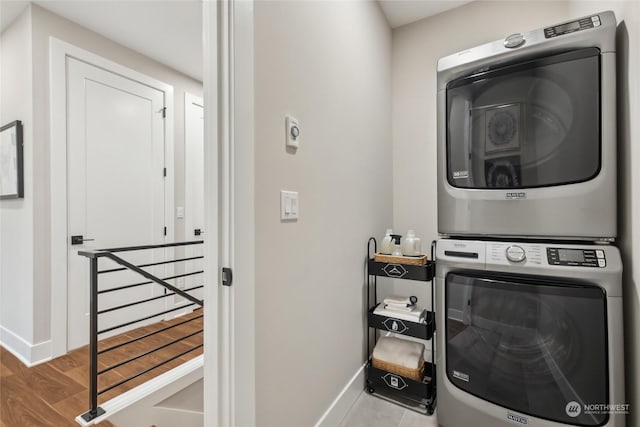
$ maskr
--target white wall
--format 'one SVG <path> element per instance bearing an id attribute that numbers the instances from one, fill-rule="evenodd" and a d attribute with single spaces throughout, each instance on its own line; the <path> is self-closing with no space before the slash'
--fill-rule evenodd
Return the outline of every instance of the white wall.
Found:
<path id="1" fill-rule="evenodd" d="M 256 419 L 259 426 L 309 426 L 314 424 L 364 362 L 364 267 L 367 237 L 382 235 L 392 220 L 392 190 L 390 106 L 390 77 L 391 32 L 376 2 L 337 2 L 261 1 L 255 3 L 255 105 L 256 359 Z M 292 223 L 280 222 L 280 189 L 299 191 L 301 219 Z M 301 123 L 300 147 L 296 155 L 285 151 L 284 114 L 293 114 Z"/>
<path id="2" fill-rule="evenodd" d="M 33 126 L 33 95 L 31 75 L 32 66 L 31 32 L 31 15 L 27 9 L 0 37 L 0 126 L 18 119 L 23 123 L 24 157 L 24 199 L 0 200 L 0 342 L 18 348 L 20 352 L 28 354 L 33 340 L 33 256 L 34 236 L 33 223 L 34 213 L 33 155 L 34 149 Z"/>
<path id="3" fill-rule="evenodd" d="M 581 16 L 604 10 L 614 10 L 618 21 L 617 40 L 618 127 L 619 211 L 618 230 L 619 234 L 618 245 L 623 257 L 624 272 L 623 283 L 625 334 L 625 354 L 626 402 L 631 404 L 627 425 L 632 426 L 640 425 L 640 186 L 640 170 L 637 166 L 640 158 L 640 87 L 637 80 L 640 75 L 640 3 L 633 1 L 571 1 L 569 5 L 571 16 Z"/>
<path id="4" fill-rule="evenodd" d="M 36 5 L 31 5 L 20 19 L 3 33 L 2 38 L 12 45 L 21 45 L 17 62 L 5 62 L 3 53 L 3 74 L 19 76 L 18 90 L 23 85 L 30 89 L 21 91 L 21 96 L 30 101 L 25 107 L 29 115 L 25 136 L 25 200 L 1 205 L 3 214 L 2 255 L 2 305 L 9 307 L 0 318 L 0 325 L 13 331 L 31 346 L 45 345 L 51 338 L 51 261 L 50 243 L 51 239 L 50 219 L 51 211 L 50 188 L 50 150 L 64 149 L 64 147 L 50 147 L 49 98 L 49 41 L 52 36 L 174 86 L 174 94 L 175 202 L 179 206 L 184 206 L 184 91 L 202 96 L 202 84 L 178 72 L 118 44 Z M 4 102 L 6 93 L 2 89 L 3 111 L 12 116 L 20 112 Z M 175 220 L 175 240 L 184 240 L 181 220 Z M 3 339 L 3 343 L 32 363 L 38 361 L 11 345 Z M 18 250 L 20 263 L 12 262 L 8 255 Z M 20 292 L 14 290 L 3 292 L 8 287 L 17 287 Z M 23 30 L 24 22 L 29 22 L 28 30 Z M 4 263 L 13 264 L 5 270 Z M 12 273 L 17 266 L 21 269 Z"/>

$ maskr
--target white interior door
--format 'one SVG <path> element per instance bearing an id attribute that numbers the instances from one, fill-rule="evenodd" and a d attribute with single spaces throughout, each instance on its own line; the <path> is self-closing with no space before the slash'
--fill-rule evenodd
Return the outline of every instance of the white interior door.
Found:
<path id="1" fill-rule="evenodd" d="M 165 92 L 69 57 L 67 65 L 68 163 L 68 278 L 68 331 L 67 346 L 69 350 L 88 344 L 89 282 L 89 261 L 77 255 L 77 251 L 90 248 L 104 248 L 163 243 L 165 238 L 165 194 L 164 190 L 165 144 L 163 109 L 165 105 Z M 163 291 L 156 285 L 150 284 L 101 295 L 99 310 L 151 297 Z M 145 317 L 145 313 L 162 311 L 164 304 L 161 299 L 156 302 L 147 303 L 103 315 L 99 319 L 99 330 L 131 320 Z M 129 271 L 99 275 L 99 284 L 101 289 L 146 281 L 140 276 Z M 122 253 L 123 258 L 136 264 L 151 262 L 164 256 L 160 250 Z M 78 245 L 71 245 L 71 234 L 94 240 Z M 116 267 L 113 263 L 101 259 L 100 269 Z M 158 266 L 152 273 L 163 275 L 163 269 Z"/>
<path id="2" fill-rule="evenodd" d="M 206 236 L 204 228 L 204 106 L 202 98 L 185 93 L 185 222 L 185 240 L 203 240 Z M 184 280 L 179 282 L 186 290 L 203 284 L 203 274 L 197 274 L 192 276 L 187 276 Z M 185 273 L 203 271 L 203 259 L 198 259 L 184 262 Z M 202 245 L 185 246 L 185 258 L 195 257 L 204 254 Z M 201 288 L 188 292 L 198 298 L 203 298 L 203 292 Z M 173 301 L 174 305 L 186 304 L 186 299 L 175 296 Z"/>

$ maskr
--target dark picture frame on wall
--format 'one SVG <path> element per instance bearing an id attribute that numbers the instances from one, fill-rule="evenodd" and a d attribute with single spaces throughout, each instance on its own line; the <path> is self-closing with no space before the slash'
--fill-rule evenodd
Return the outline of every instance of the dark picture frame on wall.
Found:
<path id="1" fill-rule="evenodd" d="M 0 127 L 0 199 L 7 199 L 24 198 L 23 156 L 23 132 L 22 123 L 19 119 Z"/>

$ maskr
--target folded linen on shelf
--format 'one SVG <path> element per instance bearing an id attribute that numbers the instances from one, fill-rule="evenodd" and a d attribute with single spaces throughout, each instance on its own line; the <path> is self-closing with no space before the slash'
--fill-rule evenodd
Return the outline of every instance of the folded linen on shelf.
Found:
<path id="1" fill-rule="evenodd" d="M 410 306 L 403 306 L 392 304 L 384 304 L 384 307 L 389 310 L 400 312 L 410 312 L 414 310 L 415 306 L 416 305 Z"/>
<path id="2" fill-rule="evenodd" d="M 414 305 L 418 300 L 416 296 L 411 296 L 405 297 L 407 296 L 390 295 L 383 299 L 383 303 L 388 304 L 397 305 L 407 307 Z"/>
<path id="3" fill-rule="evenodd" d="M 424 362 L 424 344 L 393 337 L 380 337 L 372 353 L 372 357 L 380 361 L 384 361 L 410 369 L 420 369 Z"/>
<path id="4" fill-rule="evenodd" d="M 391 310 L 385 307 L 385 305 L 381 303 L 374 310 L 374 314 L 390 317 L 403 320 L 407 320 L 412 322 L 421 323 L 425 321 L 426 315 L 426 310 L 414 306 L 411 311 L 403 311 Z"/>

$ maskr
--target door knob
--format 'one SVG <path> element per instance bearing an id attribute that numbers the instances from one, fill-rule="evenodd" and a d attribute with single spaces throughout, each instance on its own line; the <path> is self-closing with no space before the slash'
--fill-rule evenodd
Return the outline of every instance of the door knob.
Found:
<path id="1" fill-rule="evenodd" d="M 71 244 L 73 245 L 77 245 L 82 244 L 87 241 L 93 241 L 96 239 L 90 238 L 84 238 L 83 235 L 73 235 L 75 236 L 71 236 Z"/>

